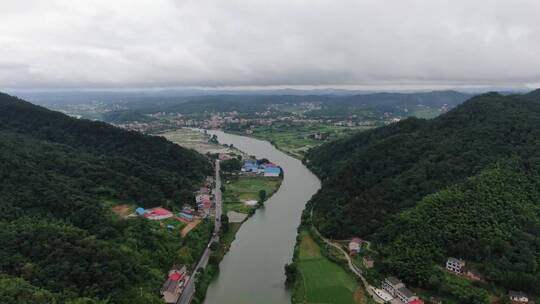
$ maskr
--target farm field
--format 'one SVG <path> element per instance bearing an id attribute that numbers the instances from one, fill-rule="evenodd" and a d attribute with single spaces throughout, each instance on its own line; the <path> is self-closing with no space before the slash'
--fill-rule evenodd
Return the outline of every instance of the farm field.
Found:
<path id="1" fill-rule="evenodd" d="M 329 260 L 321 254 L 321 250 L 319 246 L 312 238 L 306 230 L 300 232 L 301 239 L 298 250 L 298 258 L 296 262 L 299 275 L 298 281 L 294 290 L 293 303 L 303 303 L 305 304 L 324 303 L 353 304 L 366 303 L 361 288 L 355 279 L 338 265 Z"/>
<path id="2" fill-rule="evenodd" d="M 155 135 L 166 137 L 166 139 L 179 145 L 183 147 L 193 149 L 202 154 L 211 153 L 226 153 L 230 152 L 228 149 L 220 145 L 208 142 L 209 138 L 208 136 L 198 131 L 187 128 L 179 128 L 181 129 L 172 130 L 163 132 Z"/>
<path id="3" fill-rule="evenodd" d="M 223 200 L 225 204 L 230 203 L 237 203 L 252 200 L 259 200 L 259 190 L 266 190 L 266 197 L 269 198 L 273 193 L 277 191 L 281 183 L 281 179 L 277 177 L 247 176 L 239 176 L 238 178 L 234 178 L 225 182 L 224 185 Z"/>

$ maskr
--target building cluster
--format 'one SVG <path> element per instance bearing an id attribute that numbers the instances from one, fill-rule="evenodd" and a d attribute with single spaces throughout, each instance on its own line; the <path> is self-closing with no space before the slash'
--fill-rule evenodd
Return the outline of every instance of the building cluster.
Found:
<path id="1" fill-rule="evenodd" d="M 206 218 L 213 215 L 214 207 L 212 193 L 211 189 L 213 186 L 214 181 L 212 177 L 207 177 L 206 181 L 204 186 L 199 189 L 195 194 L 195 200 L 196 210 L 189 205 L 185 205 L 179 215 L 182 220 L 189 222 L 193 221 L 194 217 L 197 216 L 201 218 Z"/>
<path id="2" fill-rule="evenodd" d="M 187 270 L 185 266 L 175 266 L 170 270 L 165 282 L 160 291 L 161 296 L 165 303 L 171 304 L 177 302 L 189 278 Z"/>
<path id="3" fill-rule="evenodd" d="M 255 159 L 245 159 L 241 171 L 246 174 L 250 174 L 261 175 L 267 177 L 279 177 L 281 173 L 281 168 L 272 162 L 262 163 Z"/>
<path id="4" fill-rule="evenodd" d="M 388 301 L 393 304 L 423 304 L 424 302 L 413 292 L 406 287 L 404 283 L 397 278 L 392 276 L 385 278 L 382 282 L 382 287 L 388 294 L 392 296 L 392 299 Z"/>
<path id="5" fill-rule="evenodd" d="M 474 270 L 466 267 L 466 263 L 464 260 L 451 257 L 449 257 L 446 262 L 446 270 L 459 275 L 462 275 L 472 280 L 482 280 L 481 275 Z M 510 291 L 508 295 L 511 302 L 514 303 L 525 303 L 529 304 L 534 302 L 529 300 L 528 296 L 525 293 L 517 291 Z"/>
<path id="6" fill-rule="evenodd" d="M 197 207 L 196 209 L 187 204 L 182 209 L 176 218 L 175 215 L 172 211 L 162 207 L 158 207 L 147 209 L 140 207 L 136 208 L 134 216 L 141 216 L 149 220 L 161 220 L 173 217 L 180 221 L 187 222 L 193 221 L 195 217 L 204 218 L 213 215 L 214 210 L 214 206 L 211 188 L 212 188 L 214 182 L 213 177 L 209 176 L 205 181 L 204 186 L 199 189 L 195 194 L 195 202 Z"/>

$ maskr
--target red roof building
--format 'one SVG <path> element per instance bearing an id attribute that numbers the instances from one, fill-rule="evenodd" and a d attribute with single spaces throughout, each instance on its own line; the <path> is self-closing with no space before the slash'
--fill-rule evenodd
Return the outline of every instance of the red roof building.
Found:
<path id="1" fill-rule="evenodd" d="M 406 304 L 424 304 L 423 300 L 419 299 L 415 299 L 410 301 Z"/>
<path id="2" fill-rule="evenodd" d="M 182 278 L 182 274 L 178 272 L 173 272 L 173 273 L 169 275 L 168 279 L 172 281 L 178 281 Z"/>
<path id="3" fill-rule="evenodd" d="M 160 207 L 156 207 L 148 210 L 145 212 L 144 217 L 151 220 L 159 220 L 172 217 L 174 215 L 168 210 Z"/>

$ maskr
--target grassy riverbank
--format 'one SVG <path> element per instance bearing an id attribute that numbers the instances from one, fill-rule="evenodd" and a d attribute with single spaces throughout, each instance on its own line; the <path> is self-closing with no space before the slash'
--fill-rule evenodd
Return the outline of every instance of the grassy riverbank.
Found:
<path id="1" fill-rule="evenodd" d="M 252 200 L 260 201 L 259 191 L 263 190 L 266 195 L 266 199 L 272 196 L 280 187 L 282 179 L 277 177 L 247 176 L 239 176 L 237 177 L 231 177 L 224 183 L 223 200 L 225 213 L 229 211 L 235 211 L 241 213 L 249 214 L 258 206 L 247 206 L 244 202 Z"/>

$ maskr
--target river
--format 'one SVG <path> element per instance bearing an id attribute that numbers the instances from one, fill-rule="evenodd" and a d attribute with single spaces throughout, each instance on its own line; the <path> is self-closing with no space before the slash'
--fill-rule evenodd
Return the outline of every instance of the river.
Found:
<path id="1" fill-rule="evenodd" d="M 297 230 L 305 204 L 320 187 L 320 181 L 298 160 L 278 150 L 268 142 L 259 140 L 249 137 L 228 134 L 221 131 L 208 131 L 210 135 L 216 134 L 220 143 L 225 144 L 230 144 L 250 155 L 254 155 L 258 158 L 266 158 L 282 167 L 284 171 L 284 178 L 280 188 L 272 197 L 265 202 L 265 207 L 259 210 L 241 226 L 229 251 L 220 264 L 220 272 L 208 288 L 205 304 L 271 304 L 290 303 L 290 294 L 284 287 L 285 278 L 284 271 L 284 265 L 291 262 L 296 238 Z"/>

